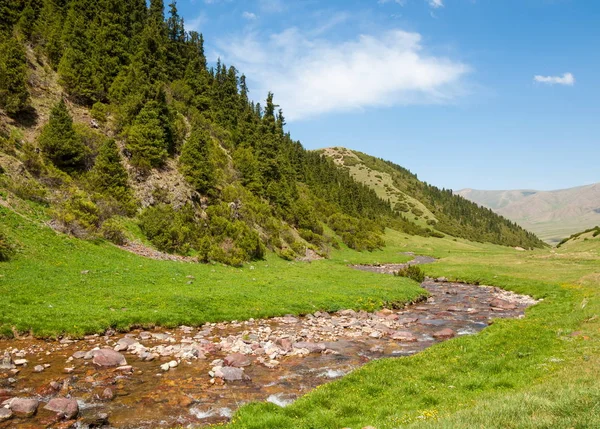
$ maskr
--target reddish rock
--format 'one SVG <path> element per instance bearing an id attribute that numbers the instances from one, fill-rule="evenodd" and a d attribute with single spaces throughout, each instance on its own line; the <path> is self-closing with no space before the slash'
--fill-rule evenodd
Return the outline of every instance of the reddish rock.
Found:
<path id="1" fill-rule="evenodd" d="M 451 338 L 455 336 L 455 332 L 451 329 L 447 328 L 441 330 L 434 333 L 433 337 L 437 339 L 447 339 Z"/>
<path id="2" fill-rule="evenodd" d="M 496 298 L 489 303 L 490 307 L 497 308 L 504 310 L 512 310 L 516 309 L 516 305 L 513 303 L 503 300 Z"/>
<path id="3" fill-rule="evenodd" d="M 224 358 L 224 362 L 226 366 L 239 368 L 244 367 L 251 365 L 251 360 L 246 356 L 240 353 L 235 353 L 230 355 L 229 355 Z"/>
<path id="4" fill-rule="evenodd" d="M 21 417 L 31 417 L 36 413 L 39 403 L 36 399 L 22 398 L 15 398 L 10 401 L 9 407 L 16 416 Z"/>
<path id="5" fill-rule="evenodd" d="M 52 398 L 48 403 L 44 408 L 44 409 L 55 412 L 62 415 L 67 421 L 77 416 L 79 409 L 77 401 L 75 399 L 63 398 Z"/>
<path id="6" fill-rule="evenodd" d="M 122 354 L 111 349 L 103 349 L 94 351 L 93 360 L 94 365 L 101 367 L 105 367 L 122 366 L 127 365 L 126 359 Z"/>
<path id="7" fill-rule="evenodd" d="M 418 318 L 402 318 L 397 320 L 399 324 L 408 325 L 406 324 L 416 323 L 418 320 Z"/>
<path id="8" fill-rule="evenodd" d="M 292 351 L 293 347 L 292 341 L 288 338 L 281 338 L 276 341 L 276 344 L 280 346 L 280 348 L 286 352 L 288 352 Z"/>

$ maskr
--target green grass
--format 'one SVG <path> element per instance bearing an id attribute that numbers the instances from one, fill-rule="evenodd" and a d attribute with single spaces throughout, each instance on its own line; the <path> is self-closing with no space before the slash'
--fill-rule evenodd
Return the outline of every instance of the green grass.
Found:
<path id="1" fill-rule="evenodd" d="M 270 404 L 252 404 L 242 408 L 236 415 L 231 428 L 359 428 L 369 425 L 379 428 L 417 427 L 478 428 L 565 427 L 600 427 L 599 390 L 600 316 L 600 257 L 582 257 L 578 249 L 554 253 L 547 250 L 520 253 L 512 249 L 455 241 L 404 237 L 400 234 L 388 234 L 389 241 L 420 251 L 434 250 L 429 253 L 444 258 L 435 264 L 423 267 L 428 274 L 499 286 L 545 299 L 527 311 L 527 317 L 520 320 L 499 320 L 477 336 L 461 337 L 435 346 L 411 358 L 389 359 L 372 362 L 340 380 L 323 386 L 284 409 Z"/>
<path id="2" fill-rule="evenodd" d="M 357 262 L 368 257 L 346 249 L 339 252 L 334 259 L 307 263 L 290 263 L 271 255 L 265 260 L 237 268 L 224 266 L 149 260 L 121 250 L 103 241 L 89 242 L 60 235 L 36 221 L 30 221 L 0 206 L 0 221 L 18 244 L 19 250 L 15 259 L 0 264 L 0 333 L 6 336 L 13 331 L 30 332 L 37 336 L 80 335 L 104 331 L 110 327 L 124 330 L 137 325 L 174 326 L 180 324 L 198 325 L 208 321 L 248 319 L 288 314 L 303 314 L 320 310 L 334 311 L 343 308 L 380 308 L 384 303 L 411 301 L 425 292 L 415 283 L 407 280 L 354 271 L 347 268 L 347 258 L 355 254 Z M 376 254 L 390 261 L 402 262 L 411 258 L 388 251 Z"/>

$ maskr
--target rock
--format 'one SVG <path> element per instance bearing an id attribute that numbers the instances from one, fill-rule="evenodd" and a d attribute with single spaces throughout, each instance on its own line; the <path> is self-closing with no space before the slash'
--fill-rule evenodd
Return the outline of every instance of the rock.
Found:
<path id="1" fill-rule="evenodd" d="M 14 365 L 19 366 L 23 366 L 27 365 L 28 361 L 27 359 L 17 359 L 14 361 Z"/>
<path id="2" fill-rule="evenodd" d="M 432 336 L 437 339 L 447 339 L 451 338 L 455 336 L 455 332 L 452 329 L 446 328 L 439 331 L 435 332 Z"/>
<path id="3" fill-rule="evenodd" d="M 311 353 L 316 353 L 321 352 L 325 350 L 325 345 L 323 344 L 308 342 L 297 342 L 295 343 L 294 343 L 293 347 L 299 349 L 305 349 L 309 351 Z"/>
<path id="4" fill-rule="evenodd" d="M 277 340 L 276 339 L 276 344 L 278 344 L 282 350 L 286 352 L 287 353 L 291 352 L 293 348 L 293 345 L 291 339 L 287 338 L 281 338 Z"/>
<path id="5" fill-rule="evenodd" d="M 413 323 L 416 323 L 418 320 L 418 318 L 400 318 L 402 319 L 398 319 L 398 324 L 405 325 Z"/>
<path id="6" fill-rule="evenodd" d="M 34 367 L 34 372 L 39 373 L 44 371 L 45 369 L 46 368 L 42 365 L 38 365 Z"/>
<path id="7" fill-rule="evenodd" d="M 396 331 L 391 334 L 391 338 L 394 340 L 406 342 L 413 342 L 417 341 L 417 339 L 411 332 L 405 331 Z"/>
<path id="8" fill-rule="evenodd" d="M 77 401 L 75 399 L 63 398 L 52 398 L 48 403 L 44 408 L 44 409 L 58 413 L 63 415 L 66 420 L 70 420 L 77 416 L 79 409 Z"/>
<path id="9" fill-rule="evenodd" d="M 15 398 L 9 401 L 9 407 L 14 414 L 19 417 L 31 417 L 36 413 L 39 403 L 36 399 L 24 398 Z"/>
<path id="10" fill-rule="evenodd" d="M 111 349 L 101 349 L 94 352 L 93 357 L 93 361 L 94 365 L 101 367 L 123 366 L 128 364 L 125 358 L 122 354 Z"/>
<path id="11" fill-rule="evenodd" d="M 435 279 L 435 282 L 438 282 L 443 283 L 448 282 L 448 279 L 445 277 L 439 277 Z"/>
<path id="12" fill-rule="evenodd" d="M 75 369 L 74 367 L 65 367 L 64 370 L 65 373 L 68 374 L 73 373 Z"/>
<path id="13" fill-rule="evenodd" d="M 160 365 L 161 370 L 165 371 L 169 371 L 170 368 L 169 363 L 165 363 L 165 364 Z"/>
<path id="14" fill-rule="evenodd" d="M 136 340 L 130 337 L 123 337 L 118 341 L 116 346 L 114 348 L 115 351 L 126 351 L 129 347 L 138 343 Z"/>
<path id="15" fill-rule="evenodd" d="M 125 365 L 116 368 L 116 371 L 127 372 L 133 372 L 133 367 L 130 365 Z"/>
<path id="16" fill-rule="evenodd" d="M 220 378 L 226 381 L 238 381 L 244 379 L 244 372 L 242 368 L 230 367 L 215 367 L 214 369 L 215 377 Z"/>
<path id="17" fill-rule="evenodd" d="M 7 408 L 0 408 L 0 423 L 10 419 L 11 417 L 12 419 L 13 414 L 11 410 Z"/>
<path id="18" fill-rule="evenodd" d="M 174 368 L 178 366 L 178 362 L 174 360 L 173 360 L 168 363 L 169 367 L 170 368 Z"/>
<path id="19" fill-rule="evenodd" d="M 10 353 L 6 352 L 5 353 L 0 363 L 0 369 L 4 370 L 8 370 L 16 368 L 12 360 Z"/>
<path id="20" fill-rule="evenodd" d="M 233 354 L 229 355 L 224 358 L 224 363 L 226 366 L 239 368 L 244 367 L 251 365 L 251 360 L 246 356 L 242 354 L 238 353 Z"/>
<path id="21" fill-rule="evenodd" d="M 516 305 L 514 303 L 510 302 L 497 298 L 490 302 L 490 307 L 497 308 L 505 310 L 512 310 L 516 309 Z"/>
<path id="22" fill-rule="evenodd" d="M 114 391 L 109 387 L 108 387 L 104 389 L 100 396 L 101 399 L 109 401 L 114 399 L 115 397 L 116 396 Z"/>
<path id="23" fill-rule="evenodd" d="M 100 413 L 96 415 L 84 418 L 81 422 L 81 427 L 88 428 L 103 428 L 109 426 L 108 414 L 104 413 Z"/>

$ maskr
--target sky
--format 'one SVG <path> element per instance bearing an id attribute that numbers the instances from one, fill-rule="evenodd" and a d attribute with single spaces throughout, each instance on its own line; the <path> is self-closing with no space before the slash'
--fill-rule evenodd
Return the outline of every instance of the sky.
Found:
<path id="1" fill-rule="evenodd" d="M 342 146 L 390 160 L 412 171 L 430 184 L 449 189 L 560 189 L 600 182 L 600 3 L 592 0 L 179 0 L 177 5 L 188 30 L 203 32 L 208 60 L 234 66 L 247 77 L 251 99 L 263 103 L 269 90 L 283 110 L 291 136 L 309 149 Z"/>

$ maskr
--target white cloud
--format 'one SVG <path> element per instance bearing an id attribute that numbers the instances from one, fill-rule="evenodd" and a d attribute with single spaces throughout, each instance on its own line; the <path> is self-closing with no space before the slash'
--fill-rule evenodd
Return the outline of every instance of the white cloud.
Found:
<path id="1" fill-rule="evenodd" d="M 253 33 L 218 43 L 218 49 L 222 59 L 233 64 L 248 77 L 254 100 L 263 100 L 269 90 L 274 92 L 276 100 L 290 120 L 298 120 L 329 112 L 353 110 L 367 107 L 435 103 L 447 103 L 452 101 L 461 93 L 461 78 L 470 71 L 467 65 L 446 58 L 428 55 L 423 50 L 420 34 L 397 30 L 389 31 L 380 35 L 360 35 L 356 40 L 334 43 L 302 34 L 297 28 L 290 28 L 282 32 L 270 35 L 266 40 Z"/>
<path id="2" fill-rule="evenodd" d="M 245 11 L 244 13 L 243 11 L 242 17 L 248 20 L 253 20 L 257 19 L 257 15 L 256 14 L 251 12 Z"/>
<path id="3" fill-rule="evenodd" d="M 444 0 L 427 0 L 430 6 L 434 8 L 439 8 L 444 6 L 443 1 Z"/>
<path id="4" fill-rule="evenodd" d="M 538 75 L 534 76 L 534 81 L 540 83 L 552 85 L 558 84 L 560 85 L 573 86 L 575 83 L 575 79 L 572 73 L 567 72 L 560 76 L 546 76 Z"/>

